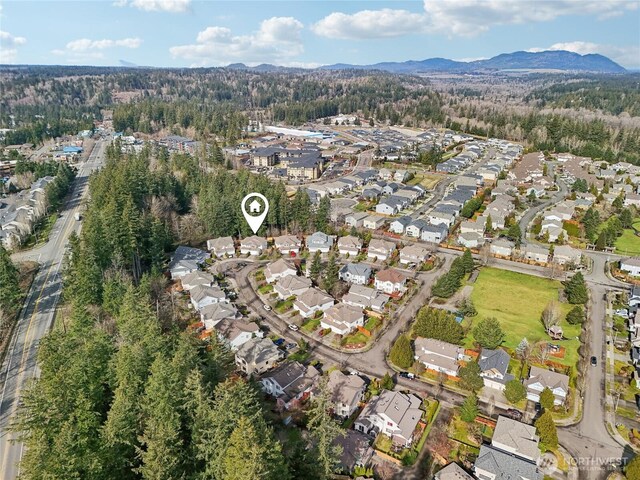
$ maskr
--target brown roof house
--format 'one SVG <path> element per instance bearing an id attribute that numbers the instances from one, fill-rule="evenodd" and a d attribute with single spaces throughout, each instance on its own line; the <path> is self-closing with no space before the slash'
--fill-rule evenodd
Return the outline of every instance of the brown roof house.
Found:
<path id="1" fill-rule="evenodd" d="M 309 397 L 315 384 L 320 376 L 320 372 L 313 366 L 306 367 L 298 362 L 293 362 L 287 361 L 263 376 L 260 381 L 263 391 L 268 394 L 276 398 L 276 401 L 279 408 L 289 410 L 297 407 Z"/>
<path id="2" fill-rule="evenodd" d="M 553 392 L 555 399 L 554 401 L 555 405 L 561 405 L 565 403 L 569 388 L 569 377 L 566 375 L 537 367 L 532 365 L 529 374 L 529 379 L 523 382 L 527 390 L 527 398 L 534 402 L 539 402 L 539 396 L 544 388 L 548 388 Z"/>
<path id="3" fill-rule="evenodd" d="M 331 399 L 334 405 L 333 413 L 337 416 L 345 418 L 350 416 L 356 411 L 358 404 L 362 401 L 366 385 L 364 381 L 360 376 L 354 375 L 345 375 L 339 370 L 332 370 L 329 374 L 327 386 L 328 390 L 332 392 Z"/>
<path id="4" fill-rule="evenodd" d="M 364 315 L 362 309 L 343 303 L 339 303 L 332 306 L 326 311 L 321 321 L 321 327 L 324 329 L 330 329 L 335 333 L 341 335 L 345 335 L 358 327 L 364 325 Z"/>
<path id="5" fill-rule="evenodd" d="M 284 356 L 283 352 L 269 338 L 256 338 L 251 339 L 239 347 L 235 355 L 235 361 L 239 368 L 248 375 L 255 374 L 261 374 L 273 368 Z"/>
<path id="6" fill-rule="evenodd" d="M 264 271 L 265 279 L 268 283 L 272 283 L 278 280 L 283 277 L 297 274 L 297 270 L 291 265 L 283 259 L 279 259 L 274 262 L 268 264 Z"/>
<path id="7" fill-rule="evenodd" d="M 406 290 L 406 283 L 407 277 L 401 272 L 395 269 L 385 269 L 376 273 L 374 285 L 376 289 L 390 295 L 397 295 L 401 296 Z"/>
<path id="8" fill-rule="evenodd" d="M 312 286 L 312 282 L 310 278 L 294 275 L 288 275 L 280 278 L 276 283 L 274 289 L 280 299 L 284 300 L 292 296 L 297 296 L 302 294 Z"/>
<path id="9" fill-rule="evenodd" d="M 310 288 L 296 298 L 293 304 L 294 309 L 298 311 L 302 317 L 307 318 L 314 316 L 316 312 L 328 310 L 334 303 L 334 299 L 330 296 L 316 288 Z"/>

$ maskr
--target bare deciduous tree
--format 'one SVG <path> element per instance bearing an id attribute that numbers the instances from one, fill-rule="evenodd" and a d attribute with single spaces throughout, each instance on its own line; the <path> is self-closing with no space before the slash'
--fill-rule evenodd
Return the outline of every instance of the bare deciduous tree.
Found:
<path id="1" fill-rule="evenodd" d="M 541 318 L 544 326 L 547 331 L 553 326 L 558 324 L 560 319 L 560 309 L 557 301 L 551 300 L 547 305 L 543 311 Z"/>
<path id="2" fill-rule="evenodd" d="M 480 263 L 484 266 L 486 266 L 490 264 L 492 260 L 492 258 L 490 248 L 490 244 L 486 243 L 480 248 L 479 253 Z"/>

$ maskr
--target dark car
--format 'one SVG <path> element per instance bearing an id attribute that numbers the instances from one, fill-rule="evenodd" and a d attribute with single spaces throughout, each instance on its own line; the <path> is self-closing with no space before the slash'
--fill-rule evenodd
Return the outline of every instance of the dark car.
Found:
<path id="1" fill-rule="evenodd" d="M 401 377 L 409 379 L 415 379 L 415 374 L 408 372 L 400 372 L 399 375 Z"/>
<path id="2" fill-rule="evenodd" d="M 535 412 L 537 413 L 541 412 L 542 408 L 541 404 L 538 402 L 536 402 L 534 408 L 535 408 Z"/>
<path id="3" fill-rule="evenodd" d="M 590 362 L 592 366 L 597 366 L 597 357 L 595 356 L 591 356 Z"/>
<path id="4" fill-rule="evenodd" d="M 516 409 L 508 409 L 505 415 L 514 420 L 519 421 L 522 419 L 523 413 Z"/>
<path id="5" fill-rule="evenodd" d="M 280 338 L 273 340 L 273 343 L 277 346 L 281 346 L 285 343 L 285 339 L 283 338 Z"/>

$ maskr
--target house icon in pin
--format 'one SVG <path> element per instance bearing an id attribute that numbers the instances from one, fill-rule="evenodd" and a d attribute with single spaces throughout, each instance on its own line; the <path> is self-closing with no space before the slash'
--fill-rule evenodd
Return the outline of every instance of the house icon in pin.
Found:
<path id="1" fill-rule="evenodd" d="M 261 209 L 261 205 L 255 198 L 249 205 L 250 212 L 253 213 L 259 213 Z"/>

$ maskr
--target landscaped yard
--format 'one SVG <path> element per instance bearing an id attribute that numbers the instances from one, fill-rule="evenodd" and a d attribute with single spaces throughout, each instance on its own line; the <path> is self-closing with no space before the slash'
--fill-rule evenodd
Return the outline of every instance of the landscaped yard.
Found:
<path id="1" fill-rule="evenodd" d="M 303 324 L 301 328 L 305 331 L 310 333 L 316 330 L 320 325 L 321 321 L 320 319 L 314 319 L 316 318 L 308 320 L 306 323 Z"/>
<path id="2" fill-rule="evenodd" d="M 371 332 L 381 323 L 380 319 L 374 316 L 373 316 L 369 318 L 368 319 L 366 323 L 365 322 L 364 328 Z"/>
<path id="3" fill-rule="evenodd" d="M 284 301 L 279 301 L 276 303 L 275 310 L 278 313 L 282 314 L 286 312 L 292 308 L 293 306 L 293 299 L 288 299 Z"/>
<path id="4" fill-rule="evenodd" d="M 261 294 L 267 294 L 273 292 L 274 287 L 270 284 L 265 284 L 258 288 L 258 292 Z"/>
<path id="5" fill-rule="evenodd" d="M 541 314 L 550 300 L 557 300 L 562 284 L 558 281 L 492 268 L 483 268 L 475 282 L 471 297 L 478 312 L 473 322 L 486 317 L 497 317 L 505 334 L 504 346 L 514 350 L 525 336 L 531 346 L 540 341 L 551 341 L 541 321 Z M 565 358 L 549 357 L 555 362 L 573 367 L 577 363 L 579 342 L 576 338 L 580 333 L 581 327 L 577 325 L 569 325 L 564 318 L 572 306 L 568 304 L 560 304 L 561 318 L 560 325 L 563 329 L 566 340 L 552 342 L 565 348 Z M 465 346 L 472 347 L 474 340 L 471 333 L 465 338 Z"/>
<path id="6" fill-rule="evenodd" d="M 414 177 L 406 183 L 412 186 L 420 184 L 419 185 L 423 186 L 426 190 L 432 190 L 443 178 L 440 176 L 428 174 L 416 173 Z"/>
<path id="7" fill-rule="evenodd" d="M 350 345 L 365 344 L 370 338 L 364 334 L 358 331 L 358 332 L 349 335 L 345 337 L 342 342 L 345 345 Z"/>
<path id="8" fill-rule="evenodd" d="M 640 238 L 636 235 L 634 230 L 630 229 L 625 229 L 620 237 L 615 241 L 616 253 L 628 255 L 640 255 Z M 634 227 L 639 228 L 640 224 L 636 223 Z"/>

